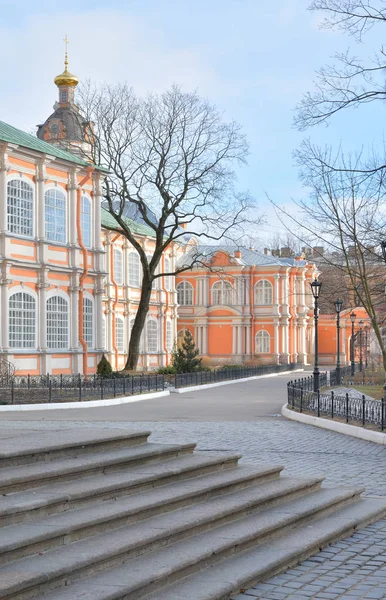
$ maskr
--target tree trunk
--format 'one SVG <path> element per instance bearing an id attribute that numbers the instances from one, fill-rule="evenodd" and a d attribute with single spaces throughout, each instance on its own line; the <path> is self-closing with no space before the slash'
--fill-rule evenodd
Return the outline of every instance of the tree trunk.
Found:
<path id="1" fill-rule="evenodd" d="M 142 281 L 141 296 L 138 307 L 130 337 L 128 356 L 125 367 L 125 370 L 136 370 L 138 364 L 141 336 L 149 309 L 152 287 L 149 279 L 144 276 Z M 143 341 L 146 345 L 146 340 Z"/>

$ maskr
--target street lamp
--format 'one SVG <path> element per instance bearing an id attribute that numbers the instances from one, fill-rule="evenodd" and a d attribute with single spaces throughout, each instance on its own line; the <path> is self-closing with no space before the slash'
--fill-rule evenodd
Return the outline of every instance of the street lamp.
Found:
<path id="1" fill-rule="evenodd" d="M 351 347 L 351 375 L 354 376 L 355 374 L 355 365 L 354 344 L 354 325 L 356 317 L 356 315 L 353 311 L 350 315 L 350 319 L 352 324 Z"/>
<path id="2" fill-rule="evenodd" d="M 369 327 L 366 326 L 364 329 L 365 333 L 365 344 L 364 348 L 365 364 L 365 368 L 369 367 L 368 366 L 368 343 Z"/>
<path id="3" fill-rule="evenodd" d="M 339 385 L 341 382 L 341 377 L 340 354 L 340 313 L 342 309 L 343 303 L 342 299 L 338 298 L 334 303 L 337 316 L 337 351 L 336 374 L 336 383 Z"/>
<path id="4" fill-rule="evenodd" d="M 311 289 L 314 299 L 314 323 L 315 327 L 314 358 L 314 370 L 313 374 L 314 378 L 314 392 L 317 392 L 319 389 L 319 380 L 318 355 L 318 301 L 320 293 L 320 289 L 322 284 L 316 279 L 311 283 Z"/>
<path id="5" fill-rule="evenodd" d="M 363 320 L 359 321 L 359 336 L 360 356 L 360 362 L 359 371 L 362 372 L 363 368 L 363 363 L 362 344 L 363 324 Z"/>

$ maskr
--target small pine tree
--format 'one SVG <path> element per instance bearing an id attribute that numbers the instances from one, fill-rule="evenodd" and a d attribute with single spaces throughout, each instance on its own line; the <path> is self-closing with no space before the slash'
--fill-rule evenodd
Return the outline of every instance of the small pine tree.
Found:
<path id="1" fill-rule="evenodd" d="M 202 359 L 197 357 L 199 353 L 199 349 L 195 347 L 195 345 L 192 334 L 187 330 L 185 333 L 181 347 L 177 347 L 173 350 L 172 357 L 172 364 L 176 371 L 176 373 L 187 373 L 197 371 L 201 369 L 201 365 Z"/>
<path id="2" fill-rule="evenodd" d="M 97 366 L 97 374 L 101 376 L 102 377 L 109 377 L 112 373 L 112 367 L 105 355 L 103 354 L 101 359 Z"/>

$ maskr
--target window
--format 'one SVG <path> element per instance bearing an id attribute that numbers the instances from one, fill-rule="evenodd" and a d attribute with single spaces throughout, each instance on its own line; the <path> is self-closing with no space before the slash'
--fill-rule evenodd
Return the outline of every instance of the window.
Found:
<path id="1" fill-rule="evenodd" d="M 115 283 L 119 285 L 123 285 L 123 264 L 122 253 L 120 249 L 115 248 L 114 251 L 114 277 Z"/>
<path id="2" fill-rule="evenodd" d="M 256 353 L 270 353 L 270 336 L 268 332 L 264 330 L 260 330 L 256 335 Z"/>
<path id="3" fill-rule="evenodd" d="M 255 305 L 272 305 L 273 301 L 273 290 L 272 286 L 270 282 L 266 280 L 262 280 L 255 284 L 255 295 L 254 293 L 255 301 Z"/>
<path id="4" fill-rule="evenodd" d="M 124 342 L 124 323 L 122 319 L 120 318 L 116 318 L 115 325 L 115 338 L 116 346 L 119 352 L 122 353 L 125 351 Z"/>
<path id="5" fill-rule="evenodd" d="M 51 241 L 62 242 L 66 242 L 66 200 L 65 195 L 61 190 L 55 189 L 51 189 L 45 192 L 45 234 L 47 239 Z"/>
<path id="6" fill-rule="evenodd" d="M 34 298 L 30 294 L 23 292 L 12 294 L 9 300 L 9 344 L 11 348 L 34 348 L 36 344 L 36 303 Z"/>
<path id="7" fill-rule="evenodd" d="M 170 276 L 166 276 L 165 275 L 164 280 L 165 289 L 169 291 L 172 290 L 172 277 Z M 169 258 L 165 258 L 164 263 L 164 272 L 166 273 L 170 273 L 171 271 L 171 262 Z"/>
<path id="8" fill-rule="evenodd" d="M 22 180 L 13 180 L 8 182 L 7 189 L 7 221 L 8 231 L 15 234 L 32 237 L 33 235 L 33 190 L 32 186 Z"/>
<path id="9" fill-rule="evenodd" d="M 173 347 L 172 325 L 172 324 L 169 320 L 166 323 L 166 348 L 168 352 L 171 352 Z"/>
<path id="10" fill-rule="evenodd" d="M 236 280 L 237 300 L 237 304 L 242 306 L 247 305 L 249 304 L 248 291 L 248 283 L 246 279 L 242 278 L 237 278 Z"/>
<path id="11" fill-rule="evenodd" d="M 104 317 L 102 317 L 101 325 L 102 327 L 102 349 L 107 350 L 108 348 L 107 341 L 107 337 L 106 318 Z"/>
<path id="12" fill-rule="evenodd" d="M 62 103 L 66 103 L 67 99 L 67 92 L 64 90 L 62 90 L 61 93 L 61 101 Z"/>
<path id="13" fill-rule="evenodd" d="M 215 305 L 231 305 L 232 301 L 233 289 L 230 283 L 225 281 L 218 281 L 213 285 L 212 290 L 212 303 Z"/>
<path id="14" fill-rule="evenodd" d="M 153 319 L 149 319 L 147 323 L 147 349 L 148 353 L 154 353 L 158 352 L 158 325 L 157 321 Z"/>
<path id="15" fill-rule="evenodd" d="M 181 281 L 177 286 L 177 301 L 180 305 L 184 306 L 189 306 L 193 305 L 193 288 L 190 283 L 186 281 Z"/>
<path id="16" fill-rule="evenodd" d="M 81 199 L 81 226 L 83 241 L 84 246 L 87 248 L 91 248 L 91 202 L 87 197 L 83 195 Z"/>
<path id="17" fill-rule="evenodd" d="M 83 337 L 89 349 L 93 347 L 93 304 L 92 300 L 88 298 L 83 298 Z"/>
<path id="18" fill-rule="evenodd" d="M 47 300 L 47 344 L 49 349 L 68 349 L 68 304 L 66 300 L 60 296 L 53 296 Z"/>
<path id="19" fill-rule="evenodd" d="M 141 272 L 140 259 L 138 253 L 135 251 L 131 251 L 128 256 L 128 270 L 129 286 L 140 287 L 141 283 Z"/>

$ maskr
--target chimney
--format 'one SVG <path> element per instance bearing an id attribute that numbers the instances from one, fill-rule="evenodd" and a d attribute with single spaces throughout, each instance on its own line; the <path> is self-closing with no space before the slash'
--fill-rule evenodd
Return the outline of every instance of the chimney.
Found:
<path id="1" fill-rule="evenodd" d="M 241 259 L 242 255 L 241 251 L 239 250 L 235 250 L 234 253 L 234 257 L 240 259 Z"/>
<path id="2" fill-rule="evenodd" d="M 264 255 L 269 255 L 269 249 L 268 248 L 264 248 Z"/>

